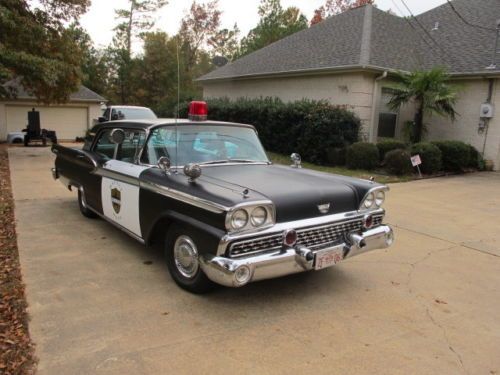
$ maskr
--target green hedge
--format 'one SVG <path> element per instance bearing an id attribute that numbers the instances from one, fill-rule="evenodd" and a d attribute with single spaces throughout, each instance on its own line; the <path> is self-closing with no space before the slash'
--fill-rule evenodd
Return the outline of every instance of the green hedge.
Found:
<path id="1" fill-rule="evenodd" d="M 377 143 L 377 147 L 379 151 L 380 161 L 382 162 L 384 159 L 386 154 L 391 151 L 394 150 L 403 149 L 403 150 L 407 148 L 407 145 L 403 142 L 398 140 L 392 139 L 383 139 Z"/>
<path id="2" fill-rule="evenodd" d="M 376 145 L 371 143 L 361 142 L 356 143 L 347 148 L 346 159 L 346 163 L 348 168 L 353 169 L 360 169 L 373 170 L 378 166 L 379 162 L 379 151 Z"/>
<path id="3" fill-rule="evenodd" d="M 431 142 L 441 150 L 442 156 L 443 167 L 445 171 L 451 171 L 458 172 L 462 171 L 469 166 L 470 160 L 470 149 L 468 145 L 462 142 L 458 141 L 436 141 L 438 142 Z"/>
<path id="4" fill-rule="evenodd" d="M 397 149 L 389 151 L 385 156 L 384 161 L 384 167 L 389 173 L 400 176 L 401 175 L 408 175 L 412 173 L 413 169 L 410 158 L 410 154 L 407 150 L 403 149 Z"/>
<path id="5" fill-rule="evenodd" d="M 254 125 L 266 150 L 283 154 L 290 154 L 294 152 L 299 152 L 304 160 L 319 164 L 328 164 L 328 159 L 332 157 L 331 150 L 344 147 L 357 141 L 360 127 L 360 121 L 358 117 L 348 110 L 330 104 L 324 101 L 315 101 L 305 100 L 287 103 L 275 98 L 249 99 L 242 98 L 235 101 L 227 99 L 207 99 L 209 110 L 209 119 L 221 121 L 244 123 Z M 187 102 L 180 105 L 180 117 L 187 117 L 188 104 Z"/>
<path id="6" fill-rule="evenodd" d="M 414 144 L 411 148 L 410 152 L 412 156 L 416 155 L 420 155 L 422 161 L 422 165 L 420 167 L 422 173 L 428 174 L 432 174 L 436 173 L 440 171 L 442 167 L 442 155 L 441 151 L 438 147 L 431 143 L 422 142 Z"/>

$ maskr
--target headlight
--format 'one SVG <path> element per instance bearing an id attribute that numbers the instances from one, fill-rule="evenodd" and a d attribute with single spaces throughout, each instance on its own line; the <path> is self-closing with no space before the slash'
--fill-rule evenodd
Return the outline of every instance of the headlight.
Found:
<path id="1" fill-rule="evenodd" d="M 252 211 L 250 219 L 253 226 L 257 227 L 261 226 L 266 222 L 268 214 L 267 215 L 267 211 L 264 207 L 258 206 L 260 207 L 257 207 Z"/>
<path id="2" fill-rule="evenodd" d="M 383 191 L 378 191 L 375 195 L 375 204 L 377 207 L 381 207 L 385 200 L 385 192 Z"/>
<path id="3" fill-rule="evenodd" d="M 236 230 L 244 228 L 247 225 L 248 221 L 248 215 L 246 211 L 242 209 L 238 209 L 240 210 L 235 211 L 232 216 L 231 219 L 231 226 Z"/>
<path id="4" fill-rule="evenodd" d="M 373 193 L 369 193 L 371 194 L 368 194 L 363 203 L 364 208 L 369 209 L 373 206 L 375 199 L 375 197 Z"/>

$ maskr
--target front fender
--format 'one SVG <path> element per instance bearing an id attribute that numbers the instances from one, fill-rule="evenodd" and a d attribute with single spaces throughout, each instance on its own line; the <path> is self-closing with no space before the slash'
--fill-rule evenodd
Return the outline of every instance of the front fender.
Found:
<path id="1" fill-rule="evenodd" d="M 163 241 L 170 225 L 174 223 L 187 226 L 196 233 L 198 242 L 204 245 L 198 250 L 202 254 L 216 254 L 219 243 L 222 238 L 226 233 L 223 231 L 217 228 L 186 215 L 171 210 L 167 210 L 158 215 L 145 238 L 148 245 L 150 245 L 158 241 Z"/>

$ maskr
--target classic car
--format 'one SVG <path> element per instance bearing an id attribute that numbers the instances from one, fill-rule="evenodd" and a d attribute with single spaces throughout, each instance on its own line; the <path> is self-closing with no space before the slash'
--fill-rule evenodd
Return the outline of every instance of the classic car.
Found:
<path id="1" fill-rule="evenodd" d="M 383 220 L 385 212 L 382 207 L 388 187 L 375 182 L 313 171 L 301 167 L 300 155 L 293 154 L 291 166 L 276 165 L 270 162 L 260 142 L 255 128 L 250 125 L 206 120 L 207 109 L 203 101 L 190 104 L 189 119 L 126 120 L 98 124 L 91 130 L 91 137 L 82 149 L 54 145 L 52 149 L 56 156 L 53 177 L 60 180 L 67 188 L 77 189 L 79 206 L 83 215 L 90 218 L 102 217 L 145 245 L 161 244 L 165 253 L 167 267 L 174 281 L 182 288 L 197 293 L 207 292 L 215 283 L 230 287 L 240 287 L 251 282 L 304 271 L 325 269 L 346 259 L 372 250 L 386 248 L 393 243 L 393 230 Z"/>

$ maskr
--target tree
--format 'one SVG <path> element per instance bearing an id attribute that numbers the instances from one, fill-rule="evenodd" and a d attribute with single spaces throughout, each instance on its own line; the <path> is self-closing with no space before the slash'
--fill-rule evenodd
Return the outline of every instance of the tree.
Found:
<path id="1" fill-rule="evenodd" d="M 298 8 L 292 7 L 283 9 L 279 0 L 261 0 L 259 8 L 259 13 L 260 19 L 258 25 L 253 29 L 249 33 L 241 42 L 240 57 L 260 49 L 285 37 L 307 28 L 307 18 L 302 14 Z"/>
<path id="2" fill-rule="evenodd" d="M 213 40 L 217 35 L 219 31 L 221 13 L 218 9 L 218 0 L 213 0 L 205 4 L 199 4 L 194 0 L 192 4 L 189 13 L 182 19 L 179 35 L 180 41 L 182 45 L 182 51 L 186 59 L 185 70 L 190 71 L 198 61 L 200 49 L 208 45 L 209 41 Z"/>
<path id="3" fill-rule="evenodd" d="M 396 110 L 406 103 L 414 102 L 416 106 L 416 110 L 413 127 L 412 141 L 416 143 L 420 142 L 422 138 L 424 129 L 424 120 L 426 115 L 436 114 L 447 117 L 454 121 L 456 117 L 457 113 L 454 108 L 456 103 L 458 94 L 455 88 L 449 84 L 450 77 L 444 69 L 440 68 L 434 68 L 429 71 L 417 71 L 409 73 L 397 73 L 396 78 L 398 82 L 391 86 L 392 94 L 389 104 L 390 107 Z"/>
<path id="4" fill-rule="evenodd" d="M 42 9 L 35 4 L 30 4 L 25 0 L 2 0 L 0 7 L 0 97 L 11 97 L 16 95 L 15 91 L 6 87 L 5 83 L 15 78 L 27 91 L 46 103 L 67 101 L 71 93 L 77 90 L 80 82 L 80 51 L 71 34 L 63 25 L 76 19 L 85 12 L 90 4 L 90 0 L 41 0 Z"/>
<path id="5" fill-rule="evenodd" d="M 116 16 L 117 19 L 122 21 L 115 27 L 117 44 L 122 48 L 125 48 L 131 56 L 131 46 L 133 37 L 138 36 L 139 33 L 149 30 L 154 26 L 154 20 L 152 14 L 167 4 L 168 4 L 168 0 L 129 0 L 129 7 L 126 9 L 119 9 L 115 10 Z"/>
<path id="6" fill-rule="evenodd" d="M 238 55 L 239 51 L 239 41 L 238 39 L 240 31 L 236 23 L 232 29 L 226 29 L 218 30 L 213 36 L 208 39 L 207 43 L 212 49 L 212 54 L 215 58 L 215 56 L 221 56 L 231 61 Z"/>
<path id="7" fill-rule="evenodd" d="M 313 18 L 311 20 L 310 25 L 312 26 L 322 21 L 326 18 L 346 11 L 352 9 L 369 4 L 374 4 L 375 0 L 327 0 L 324 5 L 315 10 Z"/>
<path id="8" fill-rule="evenodd" d="M 102 95 L 106 92 L 108 81 L 108 57 L 104 51 L 95 49 L 92 40 L 88 33 L 76 22 L 71 24 L 68 30 L 70 33 L 72 38 L 76 43 L 80 51 L 81 57 L 80 69 L 82 74 L 81 77 L 81 83 L 88 88 Z"/>

